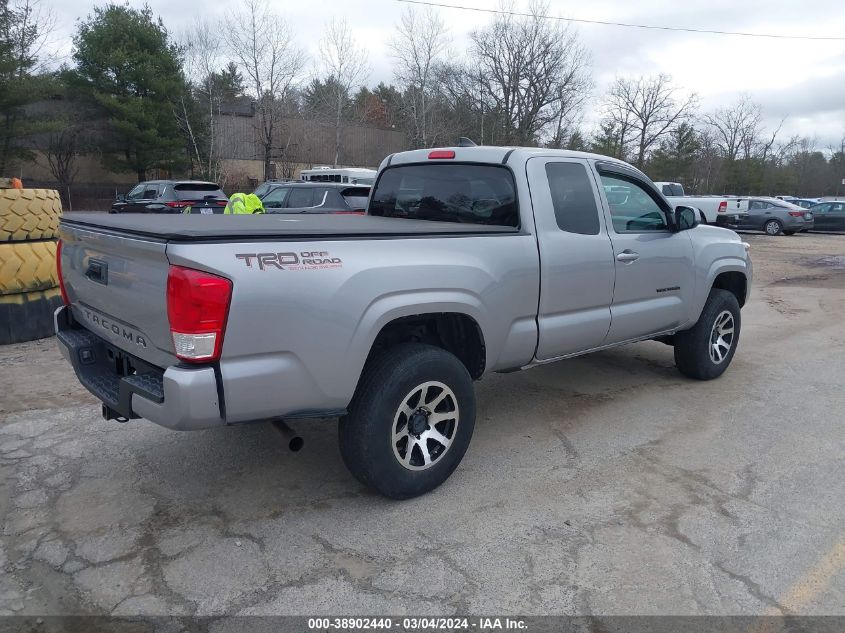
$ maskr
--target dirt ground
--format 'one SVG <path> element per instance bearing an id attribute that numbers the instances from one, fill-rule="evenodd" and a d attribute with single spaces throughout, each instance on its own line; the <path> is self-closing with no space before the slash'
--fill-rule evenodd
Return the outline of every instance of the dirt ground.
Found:
<path id="1" fill-rule="evenodd" d="M 743 313 L 743 333 L 733 365 L 721 379 L 703 384 L 685 379 L 674 370 L 671 348 L 651 341 L 514 374 L 489 376 L 478 384 L 479 418 L 471 447 L 454 476 L 435 492 L 407 502 L 390 502 L 366 490 L 348 475 L 338 454 L 335 421 L 296 422 L 307 444 L 293 455 L 265 424 L 179 434 L 139 420 L 123 425 L 101 421 L 98 403 L 77 382 L 50 339 L 0 348 L 0 614 L 433 614 L 845 614 L 845 260 L 845 235 L 800 234 L 789 238 L 746 233 L 756 274 L 751 298 Z"/>

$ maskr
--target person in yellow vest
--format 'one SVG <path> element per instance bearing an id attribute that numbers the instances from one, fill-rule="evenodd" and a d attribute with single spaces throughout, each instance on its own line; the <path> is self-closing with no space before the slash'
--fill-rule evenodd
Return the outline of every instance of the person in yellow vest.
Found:
<path id="1" fill-rule="evenodd" d="M 224 210 L 224 214 L 264 214 L 265 210 L 260 198 L 254 194 L 235 193 L 230 197 L 229 201 Z"/>
<path id="2" fill-rule="evenodd" d="M 254 194 L 235 193 L 229 199 L 223 214 L 264 214 L 265 210 L 260 199 Z M 192 206 L 186 206 L 182 212 L 184 214 L 192 214 Z"/>

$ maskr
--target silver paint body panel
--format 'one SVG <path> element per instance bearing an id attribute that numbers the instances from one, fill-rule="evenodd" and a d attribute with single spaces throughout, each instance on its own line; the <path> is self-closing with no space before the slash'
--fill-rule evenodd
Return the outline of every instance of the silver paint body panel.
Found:
<path id="1" fill-rule="evenodd" d="M 738 236 L 730 230 L 704 226 L 681 232 L 615 235 L 595 162 L 613 160 L 582 153 L 539 149 L 455 148 L 456 160 L 501 164 L 506 156 L 516 184 L 521 223 L 518 231 L 449 234 L 440 225 L 403 234 L 403 219 L 360 217 L 354 234 L 327 231 L 326 219 L 312 235 L 308 219 L 290 231 L 261 219 L 250 236 L 251 215 L 226 220 L 239 228 L 236 236 L 198 231 L 196 222 L 180 233 L 183 220 L 171 219 L 166 237 L 138 236 L 139 219 L 86 218 L 85 224 L 68 221 L 62 225 L 64 275 L 76 321 L 116 346 L 165 370 L 165 407 L 132 396 L 136 413 L 167 427 L 167 402 L 177 400 L 184 419 L 174 428 L 194 428 L 345 409 L 352 398 L 371 346 L 382 328 L 395 319 L 418 314 L 456 312 L 473 318 L 484 336 L 487 372 L 511 370 L 688 328 L 696 322 L 716 275 L 728 271 L 742 272 L 750 281 L 751 263 Z M 212 373 L 182 375 L 172 348 L 166 310 L 166 279 L 170 264 L 199 269 L 233 279 L 233 293 L 217 378 L 225 403 L 225 418 L 213 417 L 218 405 L 208 380 Z M 583 163 L 593 180 L 601 228 L 599 235 L 569 234 L 557 228 L 544 166 L 551 160 Z M 295 253 L 300 263 L 291 267 L 258 266 L 258 254 Z M 92 259 L 107 263 L 109 284 L 103 285 L 84 276 Z M 390 166 L 427 161 L 427 150 L 397 154 L 390 158 Z M 641 258 L 631 263 L 616 262 L 616 255 L 626 249 L 637 249 Z M 108 327 L 90 322 L 86 309 L 108 319 Z M 157 217 L 146 216 L 147 232 L 154 234 Z M 147 346 L 134 342 L 140 334 Z"/>

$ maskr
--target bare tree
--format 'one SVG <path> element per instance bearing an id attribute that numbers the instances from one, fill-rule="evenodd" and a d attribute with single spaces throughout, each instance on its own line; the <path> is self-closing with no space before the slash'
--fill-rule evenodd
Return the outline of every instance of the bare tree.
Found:
<path id="1" fill-rule="evenodd" d="M 704 116 L 705 122 L 712 128 L 714 136 L 723 156 L 729 161 L 735 161 L 743 151 L 745 159 L 750 157 L 760 132 L 762 117 L 762 109 L 760 105 L 753 102 L 748 95 L 743 95 L 733 106 L 717 109 L 714 113 Z"/>
<path id="2" fill-rule="evenodd" d="M 396 27 L 397 31 L 396 35 L 389 43 L 396 64 L 394 71 L 403 93 L 404 108 L 413 128 L 412 143 L 414 147 L 426 147 L 430 145 L 434 100 L 433 96 L 436 91 L 435 72 L 437 65 L 442 61 L 449 44 L 447 29 L 441 17 L 431 7 L 420 13 L 409 6 L 402 14 Z"/>
<path id="3" fill-rule="evenodd" d="M 47 135 L 43 147 L 43 152 L 49 171 L 59 184 L 59 190 L 64 205 L 72 210 L 72 202 L 70 198 L 70 186 L 75 180 L 79 170 L 78 159 L 87 150 L 82 128 L 78 125 L 65 121 L 63 125 Z"/>
<path id="4" fill-rule="evenodd" d="M 216 118 L 220 112 L 222 97 L 219 82 L 215 82 L 215 74 L 222 62 L 223 45 L 219 35 L 222 29 L 220 23 L 199 17 L 180 37 L 180 46 L 183 52 L 183 69 L 203 112 L 199 125 L 202 129 L 193 129 L 186 101 L 189 95 L 183 94 L 180 99 L 181 112 L 176 115 L 190 142 L 190 150 L 197 162 L 204 177 L 216 182 L 222 179 Z"/>
<path id="5" fill-rule="evenodd" d="M 323 74 L 327 77 L 335 130 L 335 147 L 334 166 L 338 166 L 341 147 L 342 118 L 348 104 L 352 91 L 364 81 L 369 72 L 367 51 L 357 45 L 345 20 L 337 20 L 333 19 L 327 24 L 325 32 L 320 42 L 320 58 Z"/>
<path id="6" fill-rule="evenodd" d="M 638 167 L 643 168 L 649 150 L 663 137 L 692 115 L 697 102 L 697 97 L 694 93 L 682 100 L 676 99 L 676 89 L 671 86 L 671 77 L 663 73 L 653 77 L 640 77 L 636 79 L 616 78 L 611 87 L 608 94 L 605 116 L 619 127 L 621 131 L 623 144 L 631 144 L 635 152 L 635 162 Z"/>
<path id="7" fill-rule="evenodd" d="M 292 89 L 300 76 L 306 60 L 305 54 L 296 46 L 293 36 L 286 22 L 270 10 L 265 0 L 245 0 L 242 9 L 227 18 L 227 39 L 229 43 L 229 52 L 245 74 L 251 95 L 255 100 L 258 131 L 264 165 L 264 178 L 268 180 L 271 176 L 271 163 L 273 156 L 273 145 L 279 124 Z"/>
<path id="8" fill-rule="evenodd" d="M 536 0 L 531 0 L 528 17 L 519 17 L 509 14 L 498 14 L 490 25 L 471 33 L 471 53 L 483 91 L 502 127 L 500 140 L 505 143 L 529 145 L 539 142 L 551 127 L 573 117 L 592 85 L 589 75 L 589 57 L 573 27 L 543 17 L 548 11 L 548 6 Z"/>

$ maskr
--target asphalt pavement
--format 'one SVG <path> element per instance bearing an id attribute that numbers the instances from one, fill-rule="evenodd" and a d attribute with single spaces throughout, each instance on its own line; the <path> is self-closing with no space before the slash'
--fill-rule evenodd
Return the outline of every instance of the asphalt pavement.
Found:
<path id="1" fill-rule="evenodd" d="M 685 379 L 674 368 L 670 346 L 642 343 L 516 374 L 489 376 L 477 385 L 479 409 L 474 439 L 461 466 L 441 488 L 418 499 L 390 502 L 364 489 L 345 470 L 338 451 L 335 421 L 294 421 L 306 448 L 292 454 L 270 426 L 257 425 L 189 433 L 172 432 L 140 420 L 124 424 L 102 421 L 98 403 L 78 386 L 50 340 L 0 348 L 0 614 L 348 614 L 845 614 L 845 237 L 801 235 L 790 238 L 750 237 L 757 275 L 734 364 L 720 380 L 703 383 Z"/>

